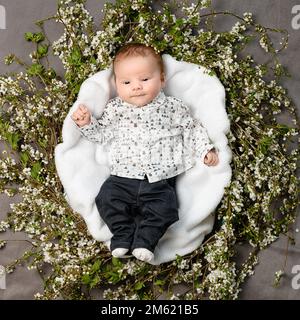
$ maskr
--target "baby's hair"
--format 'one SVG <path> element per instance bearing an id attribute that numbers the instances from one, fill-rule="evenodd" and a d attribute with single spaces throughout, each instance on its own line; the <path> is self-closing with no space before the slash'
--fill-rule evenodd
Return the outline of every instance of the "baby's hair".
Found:
<path id="1" fill-rule="evenodd" d="M 161 55 L 156 52 L 152 47 L 139 43 L 128 43 L 122 47 L 118 50 L 113 61 L 113 66 L 114 66 L 116 62 L 117 62 L 123 58 L 133 56 L 145 56 L 152 55 L 156 60 L 161 71 L 161 74 L 164 74 L 164 66 L 163 61 Z"/>

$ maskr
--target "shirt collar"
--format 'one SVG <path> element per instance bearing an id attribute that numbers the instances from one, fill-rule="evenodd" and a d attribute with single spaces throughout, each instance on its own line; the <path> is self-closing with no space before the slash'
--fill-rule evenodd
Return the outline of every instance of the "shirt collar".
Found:
<path id="1" fill-rule="evenodd" d="M 154 104 L 154 105 L 158 105 L 163 104 L 165 97 L 165 95 L 163 91 L 161 90 L 158 94 L 152 101 L 145 105 L 139 108 L 151 107 L 150 106 Z M 118 100 L 121 105 L 123 106 L 137 108 L 137 106 L 133 104 L 126 102 L 119 97 L 117 97 Z"/>

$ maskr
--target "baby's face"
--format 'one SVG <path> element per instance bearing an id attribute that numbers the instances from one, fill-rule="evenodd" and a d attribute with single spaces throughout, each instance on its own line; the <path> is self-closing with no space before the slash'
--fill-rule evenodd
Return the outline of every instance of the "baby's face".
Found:
<path id="1" fill-rule="evenodd" d="M 151 102 L 158 94 L 163 87 L 165 82 L 163 76 L 161 75 L 161 71 L 155 58 L 150 55 L 145 57 L 141 56 L 127 57 L 123 58 L 115 63 L 114 68 L 116 80 L 116 87 L 119 97 L 126 102 L 141 107 Z"/>

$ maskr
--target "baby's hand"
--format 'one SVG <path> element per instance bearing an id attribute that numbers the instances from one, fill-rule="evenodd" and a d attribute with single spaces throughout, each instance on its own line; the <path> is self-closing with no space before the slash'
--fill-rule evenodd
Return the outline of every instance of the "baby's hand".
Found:
<path id="1" fill-rule="evenodd" d="M 71 117 L 74 122 L 80 127 L 82 127 L 89 124 L 91 120 L 91 114 L 87 107 L 84 105 L 82 104 L 78 106 L 77 110 L 73 113 Z"/>
<path id="2" fill-rule="evenodd" d="M 219 163 L 219 159 L 218 155 L 215 150 L 210 150 L 206 155 L 204 159 L 204 163 L 209 166 L 215 166 Z"/>

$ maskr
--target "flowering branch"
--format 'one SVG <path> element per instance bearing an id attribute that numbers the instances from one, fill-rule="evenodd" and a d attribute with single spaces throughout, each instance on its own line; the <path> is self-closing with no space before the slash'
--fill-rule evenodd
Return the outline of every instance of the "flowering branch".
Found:
<path id="1" fill-rule="evenodd" d="M 10 196 L 18 193 L 23 197 L 20 202 L 11 204 L 8 218 L 0 223 L 0 232 L 10 229 L 26 232 L 31 239 L 32 248 L 8 267 L 12 269 L 17 264 L 30 261 L 29 267 L 39 270 L 46 264 L 50 264 L 52 269 L 50 275 L 44 279 L 45 288 L 43 293 L 36 293 L 36 299 L 89 299 L 91 290 L 106 284 L 114 285 L 114 291 L 110 288 L 104 291 L 104 299 L 154 299 L 165 293 L 169 299 L 237 299 L 242 283 L 251 275 L 258 260 L 258 252 L 274 242 L 280 234 L 286 234 L 289 227 L 295 220 L 299 196 L 299 185 L 296 173 L 299 156 L 299 121 L 295 108 L 285 89 L 277 81 L 288 74 L 279 62 L 278 54 L 288 46 L 288 35 L 286 30 L 265 27 L 254 22 L 251 13 L 246 13 L 241 17 L 229 11 L 215 12 L 208 0 L 200 0 L 193 4 L 180 3 L 181 16 L 176 16 L 169 4 L 163 3 L 161 10 L 155 11 L 148 0 L 119 1 L 105 4 L 102 28 L 97 29 L 93 24 L 93 19 L 85 8 L 84 1 L 63 0 L 59 2 L 57 13 L 35 23 L 42 29 L 39 33 L 25 32 L 25 39 L 33 43 L 35 50 L 30 55 L 31 63 L 27 64 L 13 54 L 6 57 L 6 64 L 17 63 L 25 69 L 21 73 L 0 76 L 0 138 L 7 145 L 0 158 L 0 190 Z M 61 140 L 61 128 L 69 109 L 75 101 L 81 84 L 89 76 L 108 67 L 119 47 L 130 41 L 140 42 L 153 46 L 157 52 L 170 54 L 176 58 L 204 66 L 213 74 L 217 75 L 226 89 L 226 109 L 231 121 L 231 128 L 228 138 L 233 157 L 232 162 L 233 176 L 222 200 L 215 212 L 217 218 L 213 233 L 207 237 L 199 249 L 184 257 L 178 256 L 175 261 L 158 266 L 152 266 L 130 259 L 125 262 L 112 258 L 106 247 L 89 236 L 82 218 L 70 208 L 66 200 L 63 188 L 56 173 L 54 158 L 54 148 Z M 258 38 L 257 45 L 263 48 L 271 60 L 260 66 L 245 51 L 250 41 L 254 41 Z M 207 24 L 217 16 L 231 16 L 239 20 L 226 32 L 216 32 Z M 63 26 L 62 36 L 51 44 L 45 33 L 44 23 L 51 20 Z M 237 243 L 249 244 L 254 248 L 241 266 L 236 265 L 235 260 Z M 49 48 L 61 61 L 64 68 L 64 79 L 60 78 L 48 63 Z M 269 37 L 268 32 L 284 35 L 283 44 L 276 50 Z M 188 288 L 181 296 L 174 291 L 177 283 L 184 283 Z M 278 115 L 286 113 L 293 125 L 280 122 Z M 204 20 L 208 28 L 199 30 L 199 23 Z M 5 239 L 0 244 L 5 251 Z M 204 9 L 209 9 L 209 13 L 200 13 Z M 266 80 L 266 75 L 274 80 Z"/>

